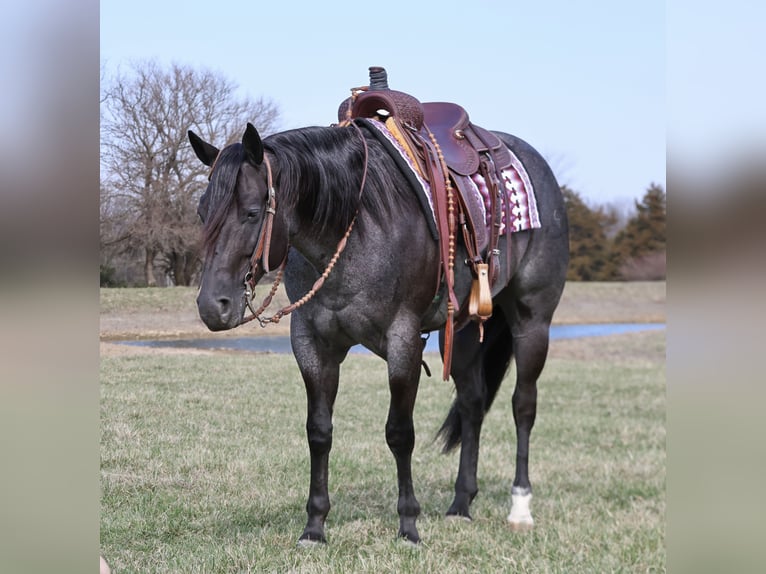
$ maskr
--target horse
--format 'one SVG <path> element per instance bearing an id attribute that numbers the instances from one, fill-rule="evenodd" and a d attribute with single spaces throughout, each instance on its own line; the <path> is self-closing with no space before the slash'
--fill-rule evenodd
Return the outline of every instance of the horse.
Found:
<path id="1" fill-rule="evenodd" d="M 267 272 L 278 268 L 292 306 L 279 312 L 274 320 L 291 311 L 290 333 L 293 353 L 305 386 L 307 401 L 306 431 L 310 455 L 310 484 L 306 508 L 307 522 L 297 544 L 326 543 L 325 521 L 329 511 L 328 464 L 333 434 L 333 410 L 339 383 L 340 366 L 351 347 L 359 343 L 386 361 L 390 398 L 384 436 L 396 462 L 398 489 L 399 537 L 415 544 L 421 540 L 415 523 L 420 511 L 411 475 L 414 440 L 413 412 L 422 366 L 423 334 L 439 330 L 442 353 L 447 315 L 438 245 L 411 183 L 367 125 L 352 124 L 294 129 L 262 137 L 249 122 L 240 141 L 219 149 L 189 130 L 188 137 L 198 159 L 210 169 L 209 182 L 197 209 L 203 224 L 203 266 L 197 303 L 200 318 L 211 331 L 230 330 L 248 320 L 245 316 L 255 284 Z M 517 439 L 516 463 L 508 521 L 514 530 L 527 530 L 534 524 L 530 510 L 532 492 L 528 471 L 529 439 L 536 417 L 537 383 L 547 357 L 550 322 L 563 290 L 568 262 L 568 228 L 565 206 L 557 180 L 543 157 L 525 141 L 503 132 L 494 132 L 524 164 L 535 187 L 541 227 L 502 236 L 500 249 L 512 248 L 512 256 L 500 258 L 498 277 L 492 288 L 492 316 L 481 326 L 472 320 L 454 332 L 454 351 L 450 372 L 457 393 L 439 433 L 445 452 L 460 446 L 459 467 L 447 516 L 471 520 L 469 508 L 478 491 L 477 470 L 481 427 L 513 357 L 517 368 L 512 403 Z M 468 297 L 473 277 L 461 263 L 466 249 L 458 240 L 453 290 L 460 302 Z"/>

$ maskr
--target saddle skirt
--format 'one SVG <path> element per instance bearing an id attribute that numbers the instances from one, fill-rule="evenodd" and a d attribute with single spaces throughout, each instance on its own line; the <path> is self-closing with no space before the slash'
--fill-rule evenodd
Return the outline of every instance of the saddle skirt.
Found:
<path id="1" fill-rule="evenodd" d="M 511 150 L 502 146 L 509 157 L 509 165 L 501 170 L 501 189 L 502 215 L 499 235 L 505 235 L 508 231 L 517 232 L 541 227 L 534 190 L 527 172 L 523 164 Z M 391 125 L 390 121 L 383 122 L 374 118 L 367 118 L 362 121 L 372 127 L 401 168 L 416 185 L 420 203 L 426 216 L 434 238 L 438 240 L 438 232 L 435 225 L 435 213 L 430 184 L 423 175 L 417 160 L 397 136 L 395 130 L 388 129 Z M 470 212 L 479 247 L 483 252 L 488 245 L 491 207 L 490 191 L 484 176 L 478 172 L 478 153 L 475 171 L 467 175 L 454 171 L 448 162 L 451 172 L 451 179 L 460 181 L 460 189 L 465 208 Z M 467 160 L 461 160 L 463 166 L 468 165 Z M 510 225 L 507 219 L 506 214 L 510 214 Z"/>

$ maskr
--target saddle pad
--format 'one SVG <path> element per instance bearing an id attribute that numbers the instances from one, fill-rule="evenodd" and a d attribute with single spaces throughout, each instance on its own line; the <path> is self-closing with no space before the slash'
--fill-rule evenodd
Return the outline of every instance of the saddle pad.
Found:
<path id="1" fill-rule="evenodd" d="M 384 123 L 372 118 L 358 118 L 353 121 L 370 128 L 370 131 L 384 147 L 416 191 L 417 196 L 434 240 L 439 239 L 434 208 L 429 183 L 423 178 L 405 150 L 395 137 L 387 128 Z"/>
<path id="2" fill-rule="evenodd" d="M 500 231 L 500 235 L 504 235 L 507 231 L 508 225 L 506 218 L 505 202 L 510 202 L 511 221 L 510 226 L 511 232 L 540 228 L 541 224 L 537 208 L 536 199 L 531 181 L 522 163 L 509 148 L 512 163 L 510 167 L 502 171 L 503 181 L 505 192 L 502 197 L 502 219 Z M 490 194 L 484 178 L 478 173 L 474 173 L 470 179 L 483 199 L 485 215 L 485 222 L 489 225 L 487 215 L 490 209 Z"/>
<path id="3" fill-rule="evenodd" d="M 504 188 L 503 202 L 510 202 L 511 221 L 509 225 L 505 217 L 506 211 L 503 204 L 503 218 L 500 232 L 503 236 L 509 228 L 514 232 L 522 231 L 541 227 L 533 186 L 527 172 L 522 163 L 512 151 L 508 149 L 511 156 L 511 166 L 502 172 Z M 372 127 L 371 131 L 390 153 L 400 168 L 410 180 L 417 191 L 419 199 L 433 236 L 438 240 L 438 234 L 436 230 L 434 209 L 429 184 L 420 174 L 403 148 L 382 122 L 369 118 L 355 120 L 360 123 Z M 470 179 L 475 188 L 474 193 L 482 198 L 480 204 L 484 217 L 485 224 L 489 226 L 488 218 L 490 207 L 489 191 L 483 177 L 478 173 L 474 173 Z"/>

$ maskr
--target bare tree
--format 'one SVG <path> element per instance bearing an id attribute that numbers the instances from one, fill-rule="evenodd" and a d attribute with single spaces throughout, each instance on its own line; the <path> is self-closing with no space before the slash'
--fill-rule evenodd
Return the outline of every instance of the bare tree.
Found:
<path id="1" fill-rule="evenodd" d="M 143 253 L 145 281 L 147 285 L 156 285 L 155 266 L 159 267 L 179 285 L 189 285 L 199 266 L 197 247 L 199 231 L 196 214 L 197 201 L 205 186 L 206 170 L 194 156 L 187 139 L 187 130 L 192 129 L 209 141 L 230 142 L 239 135 L 247 121 L 253 122 L 263 134 L 275 131 L 279 116 L 278 107 L 271 101 L 236 97 L 236 85 L 214 72 L 176 65 L 164 69 L 154 62 L 143 62 L 132 66 L 128 72 L 119 73 L 102 87 L 101 162 L 102 196 L 101 214 L 102 250 L 107 247 Z"/>

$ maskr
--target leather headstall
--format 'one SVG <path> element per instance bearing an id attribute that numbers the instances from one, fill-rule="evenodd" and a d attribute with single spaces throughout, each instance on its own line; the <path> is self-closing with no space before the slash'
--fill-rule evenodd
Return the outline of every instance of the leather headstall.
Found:
<path id="1" fill-rule="evenodd" d="M 245 277 L 245 284 L 248 291 L 246 295 L 250 300 L 255 289 L 255 285 L 262 276 L 281 266 L 287 258 L 288 244 L 286 229 L 282 226 L 274 226 L 277 208 L 275 188 L 273 184 L 273 177 L 271 165 L 268 156 L 264 154 L 263 161 L 266 167 L 267 176 L 268 198 L 266 213 L 254 251 L 251 257 L 249 269 Z M 272 251 L 272 244 L 277 248 Z"/>

